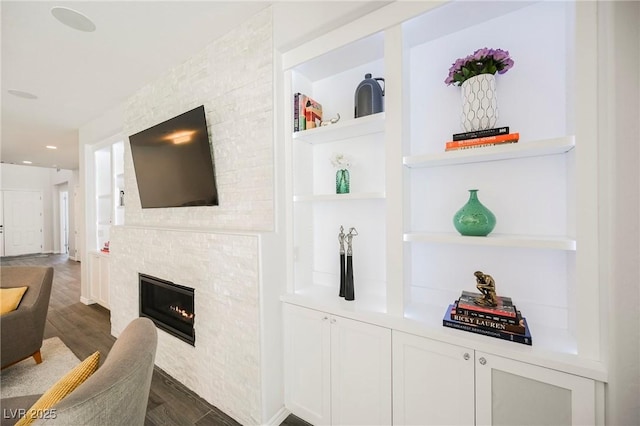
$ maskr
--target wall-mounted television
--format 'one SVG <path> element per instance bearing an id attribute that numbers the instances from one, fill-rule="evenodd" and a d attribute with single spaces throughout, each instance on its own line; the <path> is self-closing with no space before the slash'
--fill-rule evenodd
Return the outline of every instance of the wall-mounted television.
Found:
<path id="1" fill-rule="evenodd" d="M 196 108 L 133 135 L 129 137 L 135 172 L 142 208 L 186 207 L 191 206 L 218 206 L 218 196 L 213 157 L 203 105 Z"/>

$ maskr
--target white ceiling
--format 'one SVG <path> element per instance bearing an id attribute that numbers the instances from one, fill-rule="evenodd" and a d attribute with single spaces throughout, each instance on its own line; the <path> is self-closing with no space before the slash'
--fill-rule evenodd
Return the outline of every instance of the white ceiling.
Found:
<path id="1" fill-rule="evenodd" d="M 192 1 L 73 1 L 69 2 L 47 1 L 3 1 L 1 5 L 1 126 L 1 160 L 5 163 L 23 164 L 24 160 L 32 161 L 34 166 L 78 169 L 78 128 L 120 104 L 141 87 L 171 67 L 178 64 L 262 9 L 272 6 L 274 13 L 274 44 L 279 50 L 284 51 L 374 10 L 390 2 L 354 1 Z M 74 9 L 89 17 L 97 27 L 95 32 L 81 32 L 62 25 L 50 12 L 55 5 Z M 19 90 L 37 95 L 38 99 L 24 99 L 8 94 L 7 90 Z M 58 146 L 57 150 L 45 149 L 46 145 Z"/>

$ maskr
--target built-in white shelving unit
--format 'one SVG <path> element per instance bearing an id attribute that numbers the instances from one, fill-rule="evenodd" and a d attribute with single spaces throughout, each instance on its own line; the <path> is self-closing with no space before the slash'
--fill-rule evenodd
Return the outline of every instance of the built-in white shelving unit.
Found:
<path id="1" fill-rule="evenodd" d="M 326 35 L 283 56 L 285 128 L 291 130 L 285 137 L 288 194 L 289 276 L 284 302 L 360 321 L 467 349 L 467 353 L 488 355 L 588 378 L 589 387 L 606 379 L 600 334 L 605 320 L 599 295 L 597 222 L 598 197 L 593 172 L 597 156 L 597 100 L 592 88 L 597 86 L 596 67 L 595 9 L 592 4 L 577 2 L 410 2 L 391 5 L 354 25 Z M 460 128 L 460 89 L 443 84 L 450 64 L 484 46 L 509 50 L 516 64 L 512 70 L 497 77 L 499 126 L 509 126 L 512 133 L 520 133 L 519 143 L 446 152 L 444 146 Z M 527 321 L 535 344 L 528 346 L 442 327 L 448 305 L 458 298 L 462 290 L 476 291 L 474 272 L 479 270 L 494 276 L 498 294 L 511 297 Z M 479 200 L 495 213 L 498 225 L 488 237 L 463 237 L 456 232 L 451 218 L 467 202 L 469 189 L 478 189 Z M 385 113 L 353 119 L 353 93 L 366 72 L 386 79 Z M 350 303 L 339 297 L 338 233 L 340 225 L 357 228 L 353 252 L 356 300 Z M 325 118 L 341 115 L 338 124 L 293 133 L 293 93 L 303 92 L 322 104 Z M 351 194 L 334 195 L 335 173 L 328 160 L 335 151 L 352 157 Z M 476 412 L 476 421 L 482 423 L 489 414 Z"/>
<path id="2" fill-rule="evenodd" d="M 120 141 L 99 146 L 94 152 L 94 166 L 96 205 L 95 214 L 96 234 L 94 250 L 101 250 L 109 239 L 109 230 L 112 225 L 124 224 L 124 205 L 121 205 L 120 191 L 124 191 L 124 143 Z"/>
<path id="3" fill-rule="evenodd" d="M 110 238 L 111 226 L 124 224 L 124 207 L 120 193 L 124 190 L 124 142 L 119 138 L 115 137 L 111 139 L 98 144 L 87 151 L 86 163 L 92 165 L 87 172 L 87 196 L 89 200 L 93 199 L 94 203 L 89 206 L 87 220 L 87 245 L 89 249 L 87 255 L 88 273 L 87 271 L 88 287 L 81 297 L 84 303 L 97 303 L 109 309 L 109 253 L 101 251 Z"/>

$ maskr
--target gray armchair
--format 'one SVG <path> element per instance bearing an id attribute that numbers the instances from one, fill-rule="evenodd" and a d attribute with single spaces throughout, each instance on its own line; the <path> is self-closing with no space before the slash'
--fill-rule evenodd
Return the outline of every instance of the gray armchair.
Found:
<path id="1" fill-rule="evenodd" d="M 53 279 L 53 268 L 49 267 L 25 266 L 5 266 L 0 269 L 0 287 L 4 288 L 13 287 L 29 287 L 17 309 L 0 317 L 0 326 L 1 338 L 0 353 L 1 367 L 2 369 L 32 356 L 38 364 L 42 361 L 40 350 L 43 339 L 45 325 L 49 304 Z"/>
<path id="2" fill-rule="evenodd" d="M 128 325 L 115 342 L 102 366 L 82 384 L 53 407 L 55 411 L 55 419 L 38 419 L 32 424 L 37 425 L 47 424 L 66 425 L 101 426 L 105 425 L 116 426 L 140 426 L 144 425 L 157 345 L 157 331 L 152 321 L 147 318 L 137 318 Z M 0 402 L 5 413 L 14 413 L 21 409 L 29 409 L 41 395 L 32 395 L 2 399 Z M 3 416 L 1 424 L 5 426 L 13 425 L 19 419 L 8 419 Z"/>

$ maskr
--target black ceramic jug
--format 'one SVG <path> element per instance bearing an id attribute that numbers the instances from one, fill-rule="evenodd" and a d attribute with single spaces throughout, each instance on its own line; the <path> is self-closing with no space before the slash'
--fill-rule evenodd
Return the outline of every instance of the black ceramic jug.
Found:
<path id="1" fill-rule="evenodd" d="M 364 80 L 359 84 L 355 92 L 355 97 L 354 101 L 355 105 L 355 118 L 357 118 L 376 113 L 381 112 L 384 110 L 383 102 L 384 90 L 377 81 L 379 80 L 384 83 L 384 78 L 372 78 L 371 74 L 367 73 Z"/>

